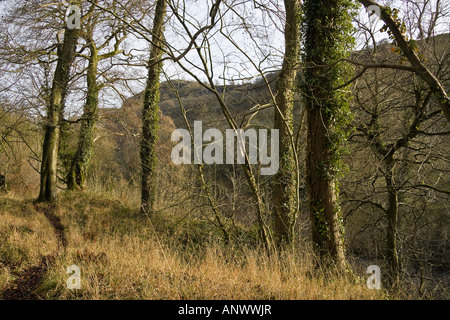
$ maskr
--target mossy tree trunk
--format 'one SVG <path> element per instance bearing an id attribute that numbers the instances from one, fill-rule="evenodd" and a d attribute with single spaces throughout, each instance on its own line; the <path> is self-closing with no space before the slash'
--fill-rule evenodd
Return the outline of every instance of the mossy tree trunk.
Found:
<path id="1" fill-rule="evenodd" d="M 142 133 L 140 151 L 142 175 L 141 196 L 141 214 L 152 214 L 156 196 L 156 165 L 157 161 L 156 150 L 156 144 L 158 136 L 159 120 L 159 99 L 160 77 L 162 66 L 161 60 L 163 53 L 163 31 L 167 5 L 165 0 L 158 0 L 156 5 L 155 14 L 152 32 L 152 40 L 149 63 L 148 76 L 144 97 L 144 102 L 142 118 Z"/>
<path id="2" fill-rule="evenodd" d="M 91 32 L 91 36 L 88 37 L 88 44 L 90 51 L 89 61 L 86 75 L 87 81 L 87 95 L 82 118 L 82 122 L 79 134 L 77 149 L 74 155 L 67 178 L 67 188 L 70 190 L 85 189 L 86 173 L 92 153 L 95 133 L 95 128 L 98 118 L 98 98 L 100 89 L 97 83 L 97 73 L 99 58 L 98 51 L 92 37 L 92 30 Z"/>
<path id="3" fill-rule="evenodd" d="M 279 130 L 279 141 L 280 159 L 279 170 L 274 179 L 273 196 L 275 232 L 275 237 L 278 245 L 288 244 L 293 240 L 294 232 L 294 224 L 295 218 L 298 213 L 298 192 L 297 190 L 298 172 L 293 134 L 293 115 L 295 84 L 300 54 L 300 29 L 301 25 L 300 20 L 301 0 L 285 0 L 286 21 L 285 28 L 285 52 L 282 69 L 277 80 L 276 95 L 276 103 L 274 127 Z"/>
<path id="4" fill-rule="evenodd" d="M 69 169 L 67 173 L 67 186 L 69 190 L 80 190 L 86 187 L 87 172 L 93 150 L 95 136 L 96 126 L 98 119 L 99 94 L 105 83 L 99 83 L 98 78 L 98 66 L 101 61 L 112 58 L 124 51 L 120 49 L 120 44 L 127 38 L 127 32 L 123 30 L 123 26 L 119 24 L 112 33 L 107 36 L 104 41 L 97 44 L 94 39 L 95 29 L 101 29 L 102 17 L 95 13 L 97 3 L 92 3 L 86 16 L 85 32 L 82 35 L 90 52 L 89 56 L 79 55 L 88 61 L 88 65 L 86 75 L 87 94 L 82 117 L 77 148 L 72 158 Z M 101 53 L 103 49 L 107 48 L 114 38 L 113 50 Z"/>
<path id="5" fill-rule="evenodd" d="M 304 59 L 305 65 L 305 77 L 304 92 L 307 111 L 307 153 L 306 160 L 307 180 L 306 180 L 309 198 L 309 206 L 312 223 L 312 237 L 316 252 L 321 262 L 326 265 L 332 265 L 339 269 L 343 270 L 347 268 L 345 253 L 343 224 L 338 196 L 338 179 L 342 169 L 341 159 L 342 155 L 342 144 L 347 137 L 346 126 L 350 117 L 346 94 L 334 89 L 342 84 L 345 80 L 347 73 L 343 65 L 334 63 L 347 55 L 353 41 L 350 36 L 352 28 L 351 22 L 352 2 L 345 0 L 307 0 L 304 5 L 305 17 L 304 23 L 305 51 Z"/>
<path id="6" fill-rule="evenodd" d="M 70 74 L 70 69 L 75 57 L 75 52 L 79 34 L 79 30 L 66 28 L 63 42 L 58 49 L 58 60 L 54 75 L 49 104 L 47 110 L 47 117 L 45 125 L 45 133 L 43 147 L 41 170 L 40 191 L 38 199 L 39 202 L 52 202 L 56 200 L 57 194 L 57 174 L 58 154 L 60 134 L 60 118 L 63 113 L 64 99 L 68 86 Z"/>

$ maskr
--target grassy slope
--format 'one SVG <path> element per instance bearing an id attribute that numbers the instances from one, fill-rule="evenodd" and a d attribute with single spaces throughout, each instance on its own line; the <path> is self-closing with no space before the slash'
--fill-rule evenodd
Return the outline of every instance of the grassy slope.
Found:
<path id="1" fill-rule="evenodd" d="M 190 240 L 185 237 L 187 228 L 196 234 L 195 222 L 183 226 L 181 231 L 173 226 L 177 218 L 173 213 L 165 222 L 154 225 L 146 218 L 137 216 L 138 208 L 128 207 L 119 201 L 85 193 L 61 194 L 59 205 L 54 213 L 61 219 L 68 242 L 67 248 L 57 251 L 57 241 L 52 226 L 42 213 L 36 212 L 31 201 L 0 197 L 0 292 L 14 284 L 17 272 L 38 263 L 43 255 L 56 254 L 55 262 L 51 264 L 35 292 L 41 299 L 270 299 L 378 299 L 387 297 L 384 292 L 366 289 L 364 274 L 352 280 L 343 277 L 311 276 L 311 256 L 305 253 L 295 255 L 288 253 L 282 255 L 282 259 L 269 259 L 256 249 L 226 248 L 217 242 L 205 240 L 212 235 L 203 234 L 197 235 L 204 240 Z M 74 263 L 81 268 L 82 290 L 67 290 L 66 285 L 66 268 Z"/>

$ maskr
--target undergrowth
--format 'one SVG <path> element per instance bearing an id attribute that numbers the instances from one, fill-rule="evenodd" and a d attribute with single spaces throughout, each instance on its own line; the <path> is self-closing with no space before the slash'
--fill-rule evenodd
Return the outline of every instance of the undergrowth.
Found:
<path id="1" fill-rule="evenodd" d="M 35 292 L 40 299 L 381 299 L 389 297 L 385 291 L 369 290 L 366 286 L 366 274 L 342 275 L 331 274 L 315 269 L 311 253 L 305 247 L 294 252 L 287 251 L 271 257 L 256 245 L 252 236 L 242 237 L 236 243 L 225 243 L 213 225 L 202 219 L 183 219 L 178 208 L 155 217 L 140 216 L 137 206 L 122 201 L 108 199 L 101 195 L 79 192 L 60 194 L 55 213 L 61 220 L 68 243 L 66 249 L 57 251 L 55 260 L 49 267 Z M 1 210 L 0 218 L 0 292 L 14 283 L 16 272 L 37 263 L 42 256 L 54 253 L 57 247 L 54 231 L 44 215 L 36 211 L 31 200 L 0 197 Z M 66 273 L 67 266 L 76 265 L 81 269 L 81 290 L 68 290 L 66 281 L 70 275 Z"/>

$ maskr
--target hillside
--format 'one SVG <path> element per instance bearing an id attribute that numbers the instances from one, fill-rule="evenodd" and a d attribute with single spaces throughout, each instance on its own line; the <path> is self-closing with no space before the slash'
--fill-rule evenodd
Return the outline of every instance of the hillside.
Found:
<path id="1" fill-rule="evenodd" d="M 247 179 L 238 165 L 212 165 L 203 167 L 206 183 L 210 189 L 232 241 L 225 241 L 196 166 L 175 166 L 171 160 L 171 134 L 176 129 L 185 127 L 178 100 L 171 86 L 176 89 L 187 112 L 188 121 L 202 120 L 205 128 L 228 129 L 215 96 L 198 83 L 184 80 L 162 83 L 160 89 L 157 189 L 158 193 L 155 215 L 151 217 L 139 215 L 140 197 L 140 169 L 139 146 L 141 129 L 142 93 L 130 98 L 119 108 L 100 108 L 86 191 L 65 191 L 64 170 L 77 142 L 80 123 L 67 124 L 61 140 L 59 183 L 59 201 L 54 205 L 38 205 L 34 203 L 39 185 L 39 167 L 43 134 L 42 125 L 26 113 L 0 108 L 0 120 L 6 124 L 0 133 L 8 152 L 0 152 L 1 174 L 7 174 L 7 192 L 0 191 L 0 292 L 5 299 L 325 299 L 448 299 L 450 295 L 450 247 L 449 230 L 450 151 L 448 125 L 441 116 L 436 101 L 427 98 L 428 90 L 421 81 L 407 71 L 374 68 L 367 71 L 351 88 L 352 132 L 346 144 L 345 163 L 348 167 L 340 179 L 339 192 L 346 232 L 347 257 L 353 273 L 336 276 L 317 262 L 312 250 L 311 227 L 308 197 L 305 187 L 306 121 L 301 96 L 296 96 L 294 114 L 300 172 L 300 213 L 296 226 L 296 249 L 284 251 L 269 258 L 258 244 L 257 213 Z M 387 216 L 393 197 L 389 197 L 392 186 L 387 185 L 386 173 L 392 173 L 399 217 L 399 245 L 403 270 L 402 289 L 397 292 L 370 290 L 366 287 L 367 267 L 376 264 L 387 273 L 386 250 Z M 258 79 L 251 83 L 240 85 L 218 86 L 235 120 L 246 127 L 273 127 L 273 106 L 251 117 L 252 108 L 268 104 L 272 98 L 262 80 Z M 418 42 L 419 47 L 433 49 L 423 51 L 423 58 L 449 89 L 450 33 Z M 376 50 L 353 53 L 352 59 L 364 64 L 405 63 L 390 43 L 381 43 Z M 66 268 L 75 264 L 82 269 L 82 290 L 68 290 Z M 273 192 L 272 177 L 257 176 L 264 202 L 269 205 Z M 391 151 L 402 140 L 407 140 L 392 156 L 392 166 L 387 169 L 383 146 Z M 417 108 L 424 105 L 424 116 L 417 128 L 410 127 L 417 118 Z M 267 75 L 273 91 L 277 80 L 277 73 Z"/>
<path id="2" fill-rule="evenodd" d="M 49 220 L 51 208 L 36 207 L 30 202 L 1 196 L 0 231 L 0 291 L 5 299 L 157 299 L 245 299 L 352 299 L 383 299 L 382 293 L 367 289 L 363 278 L 354 280 L 345 277 L 327 280 L 325 273 L 311 279 L 312 263 L 307 256 L 301 259 L 288 253 L 280 260 L 270 260 L 256 249 L 235 247 L 235 252 L 228 252 L 223 245 L 207 239 L 207 234 L 198 242 L 194 239 L 184 239 L 182 235 L 195 234 L 195 224 L 190 222 L 181 229 L 177 223 L 176 212 L 167 212 L 165 228 L 156 221 L 152 224 L 149 219 L 138 215 L 137 208 L 130 207 L 124 200 L 84 193 L 72 194 L 63 194 L 57 209 L 51 212 L 58 219 Z M 69 290 L 66 284 L 68 277 L 66 270 L 69 265 L 78 265 L 82 271 L 81 290 Z M 63 242 L 55 233 L 55 220 L 64 225 Z"/>

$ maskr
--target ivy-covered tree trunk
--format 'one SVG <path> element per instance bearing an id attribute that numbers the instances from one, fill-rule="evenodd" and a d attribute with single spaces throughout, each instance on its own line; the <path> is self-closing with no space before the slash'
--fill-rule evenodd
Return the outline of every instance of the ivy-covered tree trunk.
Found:
<path id="1" fill-rule="evenodd" d="M 58 49 L 58 59 L 53 81 L 49 104 L 47 110 L 47 117 L 45 125 L 45 134 L 43 146 L 43 152 L 41 168 L 41 172 L 40 191 L 38 201 L 43 202 L 52 202 L 56 200 L 57 192 L 57 174 L 58 154 L 60 134 L 60 118 L 63 113 L 64 99 L 68 85 L 70 73 L 70 69 L 75 57 L 75 52 L 79 34 L 78 29 L 70 29 L 66 28 L 63 42 Z"/>
<path id="2" fill-rule="evenodd" d="M 142 173 L 141 200 L 141 214 L 147 214 L 152 213 L 156 195 L 156 164 L 157 160 L 156 153 L 156 144 L 158 136 L 159 120 L 158 110 L 159 98 L 160 76 L 162 65 L 161 59 L 163 54 L 163 36 L 164 20 L 166 13 L 166 4 L 165 0 L 158 0 L 156 6 L 153 29 L 152 30 L 152 42 L 150 54 L 147 84 L 145 89 L 142 124 L 142 134 L 140 150 Z"/>
<path id="3" fill-rule="evenodd" d="M 87 79 L 87 97 L 82 118 L 82 122 L 79 134 L 77 149 L 73 158 L 67 178 L 67 186 L 69 190 L 85 189 L 86 173 L 92 153 L 94 141 L 95 128 L 98 118 L 98 104 L 99 88 L 96 81 L 98 62 L 99 62 L 98 51 L 92 37 L 88 38 L 90 51 L 89 62 L 86 75 Z"/>
<path id="4" fill-rule="evenodd" d="M 350 116 L 346 92 L 334 89 L 344 83 L 347 73 L 345 67 L 341 64 L 334 64 L 340 59 L 346 56 L 351 48 L 354 41 L 350 35 L 352 30 L 351 17 L 353 5 L 351 1 L 345 0 L 307 0 L 304 5 L 305 19 L 304 31 L 305 43 L 304 49 L 305 75 L 304 93 L 307 110 L 307 150 L 306 163 L 310 213 L 312 221 L 312 237 L 316 252 L 321 262 L 327 265 L 331 264 L 342 270 L 347 268 L 345 254 L 343 221 L 339 201 L 338 179 L 342 169 L 342 144 L 347 137 L 346 126 Z"/>
<path id="5" fill-rule="evenodd" d="M 282 69 L 277 80 L 276 95 L 276 103 L 274 127 L 279 130 L 279 141 L 280 159 L 279 170 L 274 179 L 273 199 L 274 209 L 275 235 L 278 246 L 287 243 L 289 243 L 293 240 L 294 230 L 293 230 L 295 218 L 298 213 L 298 199 L 297 182 L 298 178 L 295 154 L 295 150 L 293 132 L 293 113 L 295 84 L 300 54 L 300 29 L 301 25 L 300 20 L 301 0 L 285 0 L 286 19 L 285 32 L 285 54 Z"/>

